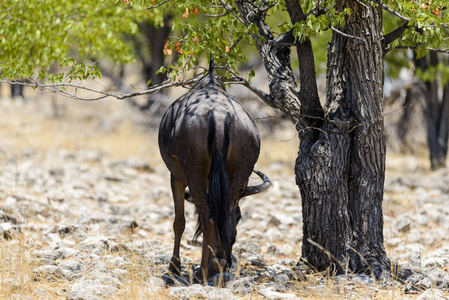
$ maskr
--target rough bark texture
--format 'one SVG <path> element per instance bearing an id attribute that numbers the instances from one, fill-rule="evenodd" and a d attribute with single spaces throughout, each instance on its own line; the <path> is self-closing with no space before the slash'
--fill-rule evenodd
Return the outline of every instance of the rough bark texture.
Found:
<path id="1" fill-rule="evenodd" d="M 283 43 L 292 43 L 296 41 L 291 32 L 277 38 L 276 39 L 265 22 L 265 12 L 264 8 L 244 0 L 236 0 L 236 2 L 239 12 L 247 26 L 252 23 L 256 25 L 258 29 L 258 35 L 253 36 L 258 50 L 265 67 L 268 73 L 268 77 L 270 92 L 270 98 L 268 104 L 281 110 L 296 126 L 298 130 L 302 130 L 305 120 L 301 116 L 305 114 L 312 117 L 318 117 L 322 116 L 322 110 L 318 100 L 318 95 L 314 75 L 312 83 L 301 85 L 301 90 L 297 87 L 290 63 L 290 47 L 279 45 Z M 303 90 L 307 87 L 310 87 L 309 93 L 313 102 L 307 101 L 300 102 L 299 94 L 309 94 Z M 305 62 L 300 60 L 300 63 L 310 63 L 310 58 Z M 311 63 L 313 64 L 313 54 Z M 316 96 L 313 93 L 315 90 Z"/>
<path id="2" fill-rule="evenodd" d="M 382 13 L 380 8 L 361 4 L 357 1 L 343 0 L 336 3 L 339 11 L 349 6 L 354 12 L 346 21 L 346 26 L 340 30 L 348 35 L 360 38 L 351 38 L 334 31 L 328 50 L 327 93 L 326 113 L 329 120 L 323 127 L 319 135 L 301 134 L 301 147 L 296 166 L 297 182 L 300 187 L 303 203 L 304 225 L 303 258 L 320 271 L 332 266 L 338 272 L 343 272 L 347 269 L 357 272 L 372 272 L 378 278 L 389 265 L 383 245 L 383 225 L 382 206 L 385 166 L 385 145 L 383 133 L 383 86 L 384 80 L 383 57 L 381 41 L 382 35 Z"/>
<path id="3" fill-rule="evenodd" d="M 378 277 L 391 268 L 383 245 L 383 226 L 382 205 L 385 169 L 385 145 L 383 132 L 383 87 L 384 79 L 382 37 L 382 12 L 380 6 L 374 7 L 368 1 L 364 4 L 356 0 L 345 0 L 335 1 L 338 12 L 349 6 L 355 12 L 347 18 L 345 27 L 339 29 L 345 35 L 335 32 L 328 48 L 327 103 L 324 110 L 320 104 L 317 92 L 312 49 L 310 41 L 296 41 L 289 32 L 276 39 L 264 21 L 265 8 L 243 0 L 235 0 L 240 14 L 246 24 L 254 23 L 260 31 L 254 37 L 258 49 L 269 75 L 271 105 L 283 111 L 296 126 L 300 139 L 300 147 L 295 167 L 296 178 L 302 198 L 303 218 L 303 237 L 302 259 L 318 271 L 328 270 L 332 272 L 342 273 L 348 271 L 371 273 Z M 286 47 L 275 43 L 281 42 L 296 43 L 300 67 L 300 90 L 298 90 L 290 68 L 290 50 Z M 293 24 L 306 18 L 299 2 L 294 0 L 284 0 Z"/>
<path id="4" fill-rule="evenodd" d="M 425 95 L 426 99 L 425 111 L 425 115 L 427 126 L 427 135 L 431 166 L 432 169 L 445 168 L 448 148 L 449 116 L 449 85 L 446 85 L 443 89 L 441 99 L 439 96 L 439 87 L 437 79 L 429 81 L 425 81 L 426 91 Z M 436 66 L 438 63 L 438 54 L 432 51 L 428 56 L 420 59 L 415 59 L 416 66 L 425 71 L 430 66 Z"/>
<path id="5" fill-rule="evenodd" d="M 298 96 L 301 101 L 301 112 L 303 116 L 323 117 L 323 111 L 319 100 L 315 69 L 314 58 L 311 41 L 307 39 L 303 41 L 296 41 L 296 47 L 298 56 L 299 68 L 299 82 L 301 83 L 301 87 Z M 285 1 L 288 13 L 293 24 L 306 20 L 307 16 L 303 11 L 300 5 L 298 5 L 298 1 L 292 0 L 287 0 Z M 315 119 L 306 118 L 307 123 L 315 125 L 319 125 L 322 119 Z"/>

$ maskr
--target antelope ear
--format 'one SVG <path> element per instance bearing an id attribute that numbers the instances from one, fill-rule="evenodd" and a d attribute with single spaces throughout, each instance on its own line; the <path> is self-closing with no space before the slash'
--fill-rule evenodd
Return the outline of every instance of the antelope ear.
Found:
<path id="1" fill-rule="evenodd" d="M 266 175 L 259 171 L 255 170 L 252 171 L 257 174 L 263 181 L 263 183 L 259 185 L 247 187 L 242 197 L 244 197 L 262 192 L 266 190 L 271 186 L 271 182 L 269 178 Z"/>

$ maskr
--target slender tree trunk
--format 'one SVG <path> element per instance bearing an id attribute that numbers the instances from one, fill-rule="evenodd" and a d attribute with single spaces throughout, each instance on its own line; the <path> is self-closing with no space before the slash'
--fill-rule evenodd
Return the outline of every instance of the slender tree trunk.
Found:
<path id="1" fill-rule="evenodd" d="M 164 19 L 164 24 L 160 27 L 156 27 L 152 22 L 146 21 L 139 23 L 139 29 L 142 35 L 142 39 L 137 38 L 133 40 L 134 46 L 137 56 L 142 64 L 142 74 L 144 79 L 151 82 L 149 86 L 160 84 L 167 79 L 167 75 L 162 73 L 156 74 L 156 73 L 164 64 L 165 58 L 163 50 L 171 29 L 170 21 L 171 17 L 167 15 Z M 154 95 L 150 95 L 145 103 L 141 104 L 138 104 L 134 101 L 130 101 L 131 105 L 138 106 L 140 110 L 145 111 L 149 110 L 156 101 L 157 103 L 157 97 L 167 92 L 163 90 Z"/>
<path id="2" fill-rule="evenodd" d="M 21 85 L 11 84 L 11 98 L 14 98 L 19 97 L 24 98 L 23 93 L 23 85 Z"/>
<path id="3" fill-rule="evenodd" d="M 424 83 L 427 89 L 425 95 L 426 100 L 425 109 L 425 115 L 427 126 L 427 138 L 430 156 L 431 169 L 436 169 L 445 167 L 446 163 L 448 144 L 449 116 L 449 88 L 448 83 L 443 89 L 441 99 L 439 96 L 439 89 L 438 78 L 425 81 Z M 430 54 L 425 57 L 418 59 L 415 58 L 415 63 L 417 67 L 424 71 L 428 70 L 429 67 L 434 67 L 439 63 L 438 54 L 435 52 L 430 52 Z"/>
<path id="4" fill-rule="evenodd" d="M 161 83 L 168 78 L 165 74 L 156 74 L 157 70 L 164 65 L 165 56 L 163 52 L 164 48 L 164 45 L 168 38 L 171 28 L 169 21 L 170 17 L 166 17 L 164 21 L 164 25 L 161 27 L 155 27 L 154 25 L 146 23 L 140 25 L 141 30 L 146 36 L 146 40 L 148 44 L 143 46 L 149 48 L 149 54 L 150 56 L 144 59 L 144 63 L 143 74 L 148 80 L 152 80 L 152 85 L 156 85 Z"/>
<path id="5" fill-rule="evenodd" d="M 447 83 L 443 90 L 441 109 L 441 114 L 439 128 L 439 133 L 438 144 L 440 145 L 442 156 L 443 166 L 444 168 L 448 152 L 449 129 L 449 83 Z"/>
<path id="6" fill-rule="evenodd" d="M 319 102 L 313 70 L 313 56 L 310 41 L 297 41 L 289 32 L 275 39 L 264 21 L 265 15 L 264 10 L 254 10 L 256 6 L 242 0 L 236 0 L 240 15 L 246 24 L 255 24 L 259 31 L 254 37 L 256 45 L 269 75 L 270 94 L 262 98 L 270 105 L 283 111 L 296 126 L 300 139 L 300 148 L 295 167 L 296 179 L 302 197 L 303 219 L 303 232 L 302 259 L 318 271 L 328 270 L 339 273 L 350 271 L 371 273 L 379 278 L 385 271 L 390 272 L 390 264 L 383 245 L 383 225 L 382 206 L 385 170 L 385 148 L 383 122 L 383 90 L 384 78 L 382 40 L 382 7 L 355 0 L 336 0 L 337 11 L 342 11 L 349 6 L 354 12 L 347 18 L 345 27 L 339 29 L 343 34 L 335 31 L 328 50 L 327 91 L 327 103 L 323 110 Z M 296 42 L 299 59 L 301 86 L 297 88 L 290 67 L 290 53 L 287 47 L 279 44 Z M 301 22 L 306 16 L 297 0 L 284 0 L 293 23 Z"/>

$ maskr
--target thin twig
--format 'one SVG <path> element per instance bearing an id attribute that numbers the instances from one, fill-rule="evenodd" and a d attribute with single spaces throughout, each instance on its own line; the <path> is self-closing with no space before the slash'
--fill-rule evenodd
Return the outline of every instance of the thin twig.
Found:
<path id="1" fill-rule="evenodd" d="M 272 96 L 264 92 L 248 81 L 241 77 L 237 74 L 231 69 L 226 67 L 217 67 L 215 68 L 220 68 L 225 70 L 232 74 L 235 77 L 233 77 L 225 81 L 235 84 L 240 84 L 244 86 L 254 93 L 255 94 L 268 105 L 272 107 L 273 107 Z"/>
<path id="2" fill-rule="evenodd" d="M 307 19 L 309 15 L 313 15 L 316 17 L 318 17 L 328 12 L 334 5 L 334 4 L 331 5 L 327 7 L 322 8 L 318 7 L 321 6 L 322 2 L 321 4 L 320 1 L 317 1 L 317 2 L 313 8 L 306 14 L 305 19 Z"/>
<path id="3" fill-rule="evenodd" d="M 396 16 L 405 21 L 409 22 L 410 20 L 410 19 L 402 15 L 396 11 L 392 9 L 385 4 L 384 4 L 379 0 L 370 0 L 372 1 L 380 5 L 381 5 L 382 8 L 388 12 Z"/>
<path id="4" fill-rule="evenodd" d="M 229 14 L 231 12 L 227 11 L 225 13 L 219 14 L 213 15 L 215 14 L 203 14 L 207 17 L 216 18 L 225 16 Z"/>
<path id="5" fill-rule="evenodd" d="M 355 36 L 347 34 L 343 32 L 332 26 L 330 28 L 334 31 L 341 35 L 351 39 L 357 39 L 362 41 L 366 43 L 367 41 L 365 39 Z"/>
<path id="6" fill-rule="evenodd" d="M 239 36 L 233 43 L 229 48 L 229 51 L 227 52 L 229 52 L 242 40 L 243 36 Z"/>
<path id="7" fill-rule="evenodd" d="M 218 1 L 222 4 L 223 8 L 233 14 L 236 19 L 239 20 L 242 24 L 246 26 L 244 21 L 234 12 L 233 8 L 222 0 L 220 0 Z"/>
<path id="8" fill-rule="evenodd" d="M 262 1 L 258 8 L 259 11 L 263 13 L 265 13 L 270 9 L 278 4 L 278 0 L 277 0 L 272 3 L 272 4 L 268 6 L 266 6 L 262 5 L 268 1 Z"/>
<path id="9" fill-rule="evenodd" d="M 31 87 L 34 88 L 41 88 L 53 93 L 54 93 L 77 100 L 84 101 L 94 101 L 103 99 L 108 97 L 112 97 L 121 100 L 128 98 L 151 94 L 157 93 L 161 90 L 168 88 L 181 86 L 185 87 L 187 84 L 193 84 L 199 80 L 198 76 L 185 81 L 170 82 L 169 83 L 170 79 L 161 84 L 140 92 L 130 93 L 124 94 L 117 92 L 111 92 L 103 91 L 87 87 L 80 84 L 67 83 L 43 84 L 39 82 L 34 79 L 29 79 L 29 82 L 20 82 L 12 80 L 1 80 L 0 82 Z M 82 97 L 77 95 L 78 90 L 83 90 L 94 93 L 98 94 L 101 96 L 93 97 Z M 64 90 L 67 88 L 75 88 L 75 93 Z"/>
<path id="10" fill-rule="evenodd" d="M 171 0 L 166 0 L 162 2 L 153 6 L 145 8 L 147 9 L 145 10 L 148 10 L 156 8 L 163 5 Z"/>
<path id="11" fill-rule="evenodd" d="M 426 47 L 426 50 L 441 53 L 449 54 L 449 49 L 443 49 L 439 48 L 437 49 L 429 47 Z M 413 50 L 419 47 L 420 46 L 396 46 L 395 49 L 409 49 Z"/>
<path id="12" fill-rule="evenodd" d="M 364 43 L 368 43 L 367 42 L 365 39 L 355 36 L 347 34 L 334 27 L 332 24 L 332 14 L 330 14 L 328 15 L 329 19 L 330 28 L 334 31 L 341 35 L 351 39 L 357 39 L 363 41 Z"/>

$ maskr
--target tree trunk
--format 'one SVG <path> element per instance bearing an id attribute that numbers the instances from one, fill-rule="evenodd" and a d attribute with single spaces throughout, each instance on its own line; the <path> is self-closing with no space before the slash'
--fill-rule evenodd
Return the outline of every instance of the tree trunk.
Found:
<path id="1" fill-rule="evenodd" d="M 426 100 L 425 111 L 425 115 L 427 126 L 427 137 L 430 156 L 431 169 L 445 168 L 448 146 L 449 114 L 449 88 L 448 84 L 444 87 L 441 100 L 440 101 L 439 92 L 438 78 L 434 78 L 433 80 L 428 80 L 424 82 L 427 90 L 425 94 Z M 425 57 L 418 59 L 415 58 L 416 67 L 424 71 L 428 70 L 429 67 L 434 67 L 439 63 L 438 59 L 438 55 L 436 52 L 432 52 Z"/>
<path id="2" fill-rule="evenodd" d="M 14 98 L 19 97 L 24 98 L 23 93 L 23 85 L 21 85 L 11 84 L 11 98 Z"/>
<path id="3" fill-rule="evenodd" d="M 164 46 L 171 30 L 170 21 L 171 17 L 167 15 L 164 19 L 164 24 L 160 27 L 156 27 L 152 22 L 146 21 L 139 23 L 139 29 L 141 33 L 141 39 L 137 38 L 133 40 L 134 46 L 137 56 L 142 64 L 142 72 L 143 78 L 147 81 L 151 80 L 150 86 L 160 84 L 167 79 L 167 75 L 162 73 L 156 74 L 156 73 L 164 64 L 165 59 L 164 52 Z M 143 104 L 139 104 L 134 101 L 129 101 L 133 105 L 138 106 L 140 110 L 145 111 L 149 110 L 152 106 L 157 101 L 156 97 L 160 97 L 161 94 L 165 94 L 166 90 L 162 90 L 155 95 L 151 94 Z"/>
<path id="4" fill-rule="evenodd" d="M 327 103 L 324 109 L 320 106 L 316 86 L 316 79 L 304 70 L 313 70 L 313 59 L 310 42 L 292 39 L 289 32 L 275 39 L 264 21 L 265 13 L 263 8 L 258 10 L 244 0 L 236 0 L 240 15 L 247 25 L 251 23 L 257 26 L 258 34 L 253 37 L 269 75 L 270 95 L 264 99 L 269 104 L 282 110 L 296 126 L 300 139 L 300 148 L 295 167 L 296 179 L 302 198 L 303 220 L 303 231 L 302 260 L 318 271 L 329 270 L 340 274 L 347 271 L 370 273 L 379 278 L 385 271 L 390 272 L 390 264 L 383 245 L 383 225 L 382 206 L 385 170 L 385 148 L 383 122 L 383 88 L 384 78 L 382 40 L 382 11 L 380 6 L 360 3 L 356 0 L 336 0 L 336 9 L 341 12 L 349 6 L 354 13 L 347 17 L 345 26 L 334 32 L 328 49 L 327 90 Z M 290 52 L 281 43 L 296 43 L 299 60 L 301 87 L 298 92 L 290 67 Z M 296 0 L 284 0 L 293 23 L 304 20 L 306 15 Z"/>
<path id="5" fill-rule="evenodd" d="M 144 77 L 148 80 L 152 79 L 152 84 L 149 86 L 159 84 L 166 80 L 167 78 L 166 74 L 161 74 L 163 73 L 156 74 L 157 70 L 164 65 L 164 60 L 165 58 L 163 50 L 164 50 L 164 45 L 168 38 L 171 28 L 169 23 L 170 17 L 166 17 L 164 20 L 164 25 L 161 27 L 156 27 L 152 24 L 147 23 L 141 23 L 139 27 L 144 35 L 145 35 L 147 44 L 142 46 L 148 47 L 149 51 L 149 57 L 141 58 L 143 62 L 143 73 Z"/>
<path id="6" fill-rule="evenodd" d="M 368 7 L 355 1 L 337 1 L 339 12 L 350 6 L 354 12 L 340 31 L 357 38 L 348 37 L 334 31 L 332 40 L 328 48 L 327 93 L 326 113 L 329 119 L 318 132 L 305 132 L 300 135 L 301 143 L 295 170 L 303 201 L 304 231 L 302 258 L 320 271 L 330 267 L 338 273 L 349 271 L 373 273 L 377 278 L 390 267 L 383 244 L 383 224 L 382 207 L 385 167 L 385 145 L 383 131 L 383 86 L 384 80 L 383 57 L 381 45 L 382 35 L 382 12 L 380 7 Z"/>
<path id="7" fill-rule="evenodd" d="M 438 143 L 440 147 L 442 155 L 442 159 L 441 160 L 443 163 L 442 167 L 445 167 L 448 150 L 449 130 L 449 83 L 447 83 L 443 89 L 441 108 L 441 114 L 440 118 L 439 127 Z"/>

